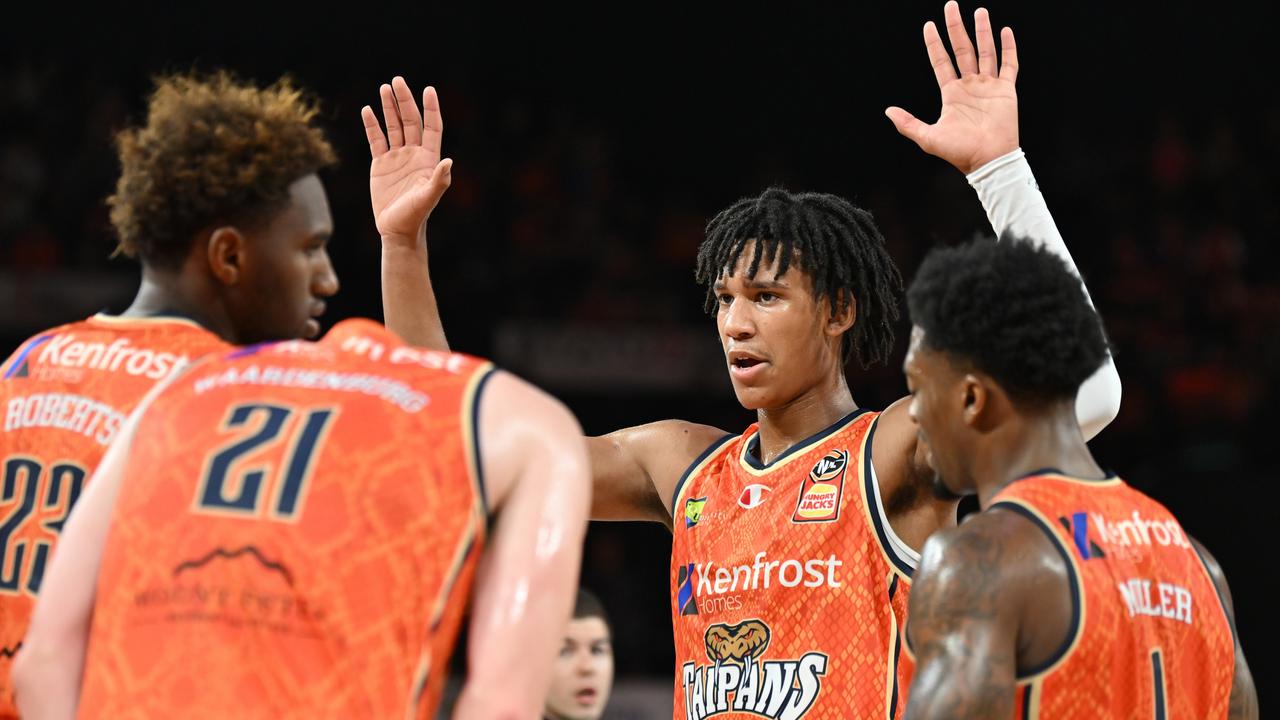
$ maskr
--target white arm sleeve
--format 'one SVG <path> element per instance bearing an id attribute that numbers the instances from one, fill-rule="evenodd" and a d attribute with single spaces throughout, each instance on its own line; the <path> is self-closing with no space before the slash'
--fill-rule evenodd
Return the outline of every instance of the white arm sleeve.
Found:
<path id="1" fill-rule="evenodd" d="M 966 176 L 976 192 L 998 237 L 1010 234 L 1032 241 L 1062 258 L 1078 277 L 1079 272 L 1056 226 L 1023 153 L 1020 148 L 986 164 Z M 1076 402 L 1077 418 L 1086 440 L 1092 439 L 1115 418 L 1119 411 L 1122 391 L 1121 380 L 1109 353 L 1104 364 L 1080 386 Z M 1086 296 L 1092 307 L 1092 301 L 1085 287 Z"/>

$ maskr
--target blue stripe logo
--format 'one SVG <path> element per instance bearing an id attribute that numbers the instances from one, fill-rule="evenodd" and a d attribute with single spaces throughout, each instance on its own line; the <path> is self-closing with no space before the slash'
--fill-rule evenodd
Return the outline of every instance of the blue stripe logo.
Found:
<path id="1" fill-rule="evenodd" d="M 29 372 L 27 361 L 28 355 L 36 348 L 55 337 L 51 334 L 39 337 L 34 340 L 18 354 L 13 363 L 4 374 L 4 379 L 8 379 L 14 377 L 27 377 Z"/>
<path id="2" fill-rule="evenodd" d="M 678 578 L 677 605 L 680 609 L 680 615 L 698 615 L 698 610 L 694 594 L 693 578 L 696 565 L 691 563 L 678 567 Z"/>
<path id="3" fill-rule="evenodd" d="M 1080 554 L 1083 559 L 1090 559 L 1090 551 L 1088 537 L 1088 521 L 1087 514 L 1083 512 L 1077 512 L 1072 515 L 1071 522 L 1072 526 L 1074 542 Z"/>

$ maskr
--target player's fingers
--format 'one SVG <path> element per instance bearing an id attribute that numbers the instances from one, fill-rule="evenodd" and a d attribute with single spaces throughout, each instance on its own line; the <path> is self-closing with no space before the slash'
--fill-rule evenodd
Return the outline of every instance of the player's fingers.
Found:
<path id="1" fill-rule="evenodd" d="M 1019 67 L 1017 51 L 1013 30 L 1006 26 L 1001 33 L 1001 62 L 999 74 L 1000 78 L 1016 83 Z"/>
<path id="2" fill-rule="evenodd" d="M 403 127 L 405 145 L 417 145 L 422 143 L 422 117 L 419 111 L 414 97 L 405 79 L 401 76 L 396 76 L 392 82 L 392 88 Z"/>
<path id="3" fill-rule="evenodd" d="M 380 88 L 380 93 L 383 109 L 383 113 L 389 145 L 392 149 L 402 147 L 404 143 L 404 135 L 401 121 L 391 86 L 384 83 Z"/>
<path id="4" fill-rule="evenodd" d="M 892 106 L 885 109 L 885 114 L 893 123 L 898 132 L 922 147 L 924 143 L 924 138 L 928 125 L 922 122 L 909 112 L 899 107 Z"/>
<path id="5" fill-rule="evenodd" d="M 977 74 L 978 68 L 975 52 L 962 18 L 958 3 L 954 0 L 950 0 L 944 7 L 944 13 L 948 36 L 961 78 Z"/>
<path id="6" fill-rule="evenodd" d="M 442 144 L 443 126 L 443 120 L 437 92 L 434 87 L 428 86 L 423 93 L 424 132 L 423 141 L 424 146 L 438 153 Z"/>
<path id="7" fill-rule="evenodd" d="M 448 188 L 451 184 L 451 173 L 453 161 L 447 158 L 438 163 L 433 173 L 433 182 L 439 185 L 443 188 Z"/>
<path id="8" fill-rule="evenodd" d="M 387 141 L 375 113 L 371 107 L 367 105 L 361 109 L 361 114 L 372 158 L 376 158 L 388 151 Z"/>
<path id="9" fill-rule="evenodd" d="M 940 88 L 956 78 L 955 71 L 950 58 L 947 53 L 935 24 L 931 21 L 926 23 L 923 30 L 925 45 L 929 60 Z"/>
<path id="10" fill-rule="evenodd" d="M 978 8 L 975 14 L 975 33 L 977 45 L 979 72 L 990 77 L 997 77 L 997 64 L 996 47 L 988 12 L 985 8 Z"/>

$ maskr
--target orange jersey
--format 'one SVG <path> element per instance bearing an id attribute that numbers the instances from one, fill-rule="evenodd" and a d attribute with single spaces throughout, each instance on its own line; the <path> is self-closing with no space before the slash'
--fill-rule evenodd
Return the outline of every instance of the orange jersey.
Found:
<path id="1" fill-rule="evenodd" d="M 245 348 L 194 367 L 160 395 L 140 423 L 104 550 L 80 707 L 80 717 L 288 718 L 431 717 L 439 698 L 448 659 L 463 613 L 486 522 L 473 429 L 475 400 L 493 366 L 476 358 L 409 348 L 375 322 L 343 321 L 318 343 L 295 341 Z"/>
<path id="2" fill-rule="evenodd" d="M 822 432 L 798 444 L 766 467 L 758 461 L 757 425 L 715 444 L 687 471 L 676 491 L 671 586 L 676 653 L 675 720 L 701 720 L 710 716 L 806 719 L 893 718 L 901 715 L 909 682 L 899 661 L 910 575 L 919 557 L 897 539 L 887 521 L 872 467 L 870 450 L 877 414 L 858 410 Z"/>
<path id="3" fill-rule="evenodd" d="M 129 414 L 153 386 L 180 365 L 227 345 L 193 322 L 176 318 L 133 319 L 98 316 L 48 330 L 28 340 L 0 367 L 0 399 L 4 413 L 4 431 L 0 438 L 0 458 L 4 474 L 0 506 L 0 635 L 0 717 L 16 717 L 9 680 L 11 660 L 25 634 L 36 595 L 63 523 L 85 484 Z"/>
<path id="4" fill-rule="evenodd" d="M 1175 518 L 1161 505 L 1116 478 L 1099 481 L 1075 479 L 1056 474 L 1036 474 L 1010 484 L 995 497 L 991 506 L 1019 513 L 1041 528 L 1051 539 L 1068 565 L 1073 596 L 1073 631 L 1057 656 L 1020 679 L 1015 718 L 1225 718 L 1234 674 L 1234 637 L 1218 592 L 1200 556 Z"/>

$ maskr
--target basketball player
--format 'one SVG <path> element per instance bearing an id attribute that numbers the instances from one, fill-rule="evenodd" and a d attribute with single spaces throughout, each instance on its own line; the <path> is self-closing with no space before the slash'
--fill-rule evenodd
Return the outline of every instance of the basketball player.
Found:
<path id="1" fill-rule="evenodd" d="M 0 504 L 0 560 L 0 718 L 15 716 L 8 679 L 10 659 L 20 646 L 34 598 L 65 518 L 123 421 L 153 384 L 176 368 L 225 344 L 316 335 L 325 300 L 339 288 L 326 248 L 333 224 L 318 171 L 334 162 L 333 151 L 314 121 L 317 111 L 287 79 L 261 89 L 219 73 L 211 77 L 177 76 L 160 79 L 149 102 L 146 124 L 122 132 L 118 139 L 121 176 L 109 202 L 121 252 L 140 260 L 144 277 L 133 304 L 119 317 L 100 315 L 38 334 L 27 342 L 3 365 L 0 398 L 6 416 L 0 451 L 5 477 Z M 371 192 L 376 201 L 418 214 L 421 225 L 449 184 L 448 160 L 411 188 L 403 187 L 404 174 L 393 152 L 371 166 Z M 439 158 L 439 135 L 418 135 L 416 151 Z M 427 123 L 439 123 L 428 111 Z"/>
<path id="2" fill-rule="evenodd" d="M 956 522 L 956 499 L 938 499 L 931 491 L 933 473 L 920 453 L 905 399 L 878 413 L 857 406 L 843 372 L 850 357 L 864 366 L 889 358 L 901 279 L 869 214 L 834 196 L 772 189 L 733 205 L 712 219 L 698 257 L 697 277 L 706 287 L 736 396 L 760 418 L 740 436 L 682 420 L 661 421 L 589 439 L 594 484 L 592 514 L 595 519 L 660 521 L 674 529 L 670 586 L 676 647 L 675 718 L 697 720 L 720 713 L 781 718 L 899 717 L 908 680 L 898 657 L 909 582 L 925 537 Z M 1016 80 L 1018 63 L 1012 30 L 1002 30 L 1003 61 L 997 65 L 994 35 L 985 9 L 976 13 L 977 47 L 971 42 L 955 2 L 944 9 L 959 76 L 933 23 L 926 24 L 923 37 L 942 95 L 941 117 L 929 126 L 896 107 L 886 111 L 901 133 L 968 175 L 998 232 L 1012 231 L 1038 238 L 1054 253 L 1070 259 L 1018 144 Z M 442 338 L 427 273 L 425 242 L 384 235 L 383 252 L 404 270 L 383 287 L 390 327 L 413 342 L 427 343 Z M 1092 437 L 1117 414 L 1120 397 L 1119 378 L 1109 357 L 1102 357 L 1077 394 L 1076 418 L 1086 437 Z"/>
<path id="3" fill-rule="evenodd" d="M 299 341 L 253 346 L 194 365 L 140 410 L 107 455 L 67 526 L 13 672 L 17 698 L 25 718 L 103 717 L 272 718 L 434 717 L 451 647 L 475 584 L 469 678 L 457 706 L 457 717 L 534 717 L 542 709 L 565 622 L 572 608 L 591 488 L 581 430 L 571 414 L 549 396 L 475 358 L 413 349 L 376 323 L 355 319 L 340 323 L 318 344 Z"/>
<path id="4" fill-rule="evenodd" d="M 546 698 L 543 714 L 544 720 L 600 720 L 607 706 L 614 677 L 614 662 L 610 626 L 603 606 L 597 596 L 583 589 L 579 589 L 572 620 L 568 624 L 558 658 L 554 661 L 551 686 Z"/>
<path id="5" fill-rule="evenodd" d="M 1229 589 L 1219 566 L 1162 505 L 1099 468 L 1077 426 L 1071 407 L 1076 388 L 1108 352 L 1104 333 L 1080 283 L 1060 259 L 1028 243 L 1009 240 L 934 251 L 922 265 L 907 297 L 914 327 L 904 370 L 912 393 L 910 409 L 931 466 L 937 470 L 941 495 L 977 495 L 983 510 L 959 526 L 936 533 L 927 542 L 911 596 L 907 635 L 918 661 L 907 717 L 1024 718 L 1257 718 L 1256 691 L 1234 627 Z"/>

